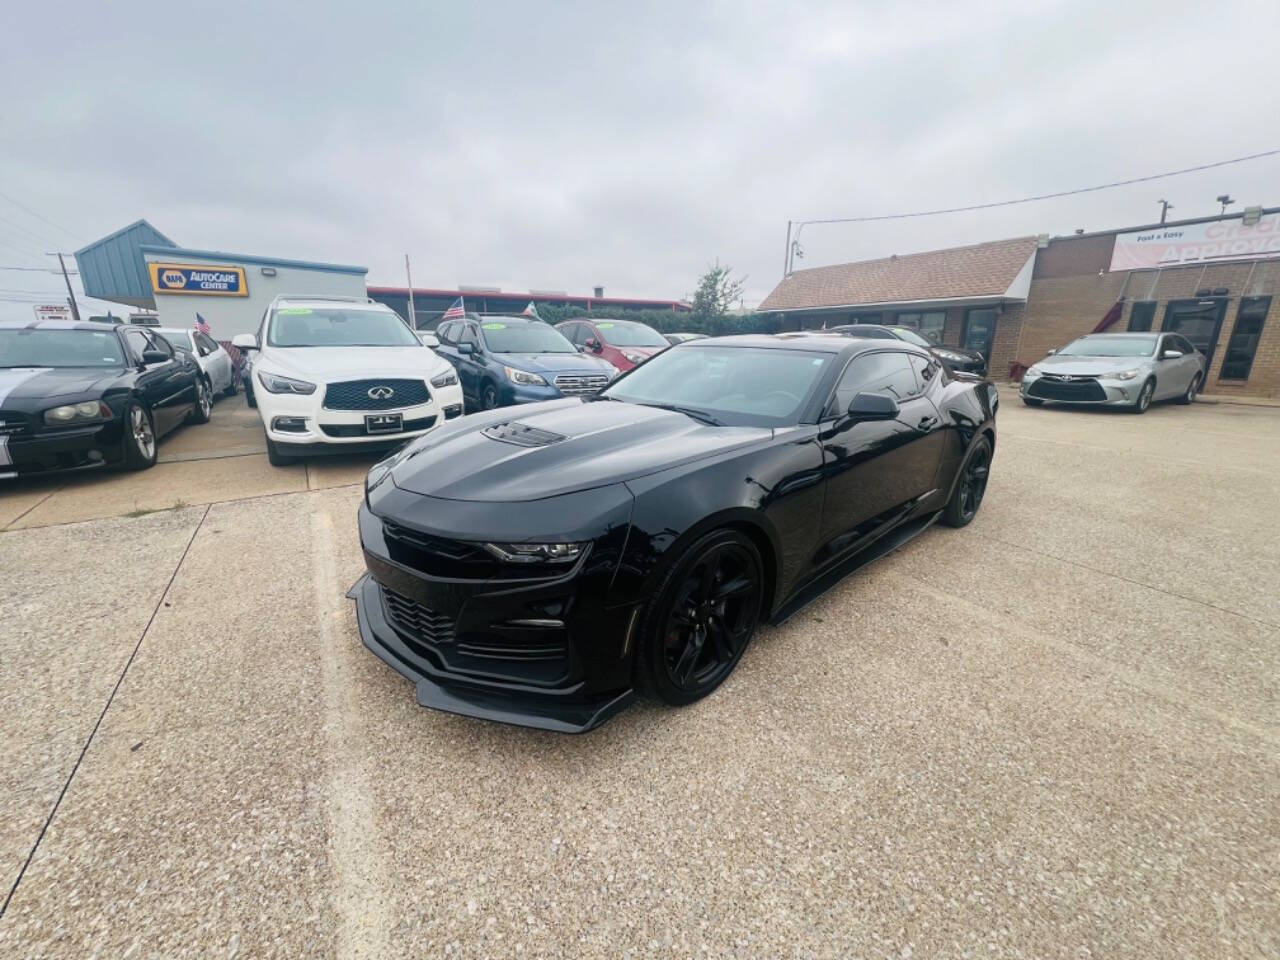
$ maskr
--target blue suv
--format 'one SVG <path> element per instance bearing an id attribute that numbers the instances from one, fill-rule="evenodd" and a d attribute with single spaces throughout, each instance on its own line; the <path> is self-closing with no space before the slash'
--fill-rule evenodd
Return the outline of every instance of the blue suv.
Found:
<path id="1" fill-rule="evenodd" d="M 584 355 L 558 331 L 541 320 L 523 317 L 484 315 L 441 323 L 435 332 L 440 342 L 435 351 L 455 366 L 467 407 L 473 410 L 573 396 L 593 395 L 605 387 L 617 372 L 611 364 L 597 357 Z"/>

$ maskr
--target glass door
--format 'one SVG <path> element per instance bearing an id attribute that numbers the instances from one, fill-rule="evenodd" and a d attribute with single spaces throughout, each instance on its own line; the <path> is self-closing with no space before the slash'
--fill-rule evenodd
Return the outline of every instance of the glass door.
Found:
<path id="1" fill-rule="evenodd" d="M 978 351 L 988 363 L 996 326 L 997 314 L 996 308 L 972 308 L 966 311 L 962 344 L 963 348 Z"/>
<path id="2" fill-rule="evenodd" d="M 1226 298 L 1207 298 L 1202 299 L 1171 301 L 1167 305 L 1162 328 L 1165 332 L 1176 332 L 1191 342 L 1206 358 L 1206 372 L 1210 369 L 1224 316 L 1227 302 Z"/>

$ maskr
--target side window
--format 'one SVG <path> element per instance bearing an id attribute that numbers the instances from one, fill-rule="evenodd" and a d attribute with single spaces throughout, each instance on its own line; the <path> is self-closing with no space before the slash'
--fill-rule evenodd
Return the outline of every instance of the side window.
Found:
<path id="1" fill-rule="evenodd" d="M 450 321 L 438 326 L 436 332 L 438 338 L 442 344 L 453 345 L 455 341 L 452 335 L 452 331 L 455 326 L 454 321 Z"/>
<path id="2" fill-rule="evenodd" d="M 834 415 L 846 410 L 856 394 L 862 392 L 883 392 L 901 401 L 919 393 L 916 378 L 907 355 L 899 352 L 879 352 L 856 357 L 848 366 L 837 385 L 832 403 L 828 409 L 828 415 Z"/>
<path id="3" fill-rule="evenodd" d="M 197 335 L 197 340 L 203 348 L 206 355 L 216 352 L 218 348 L 218 344 L 210 337 L 202 333 Z"/>
<path id="4" fill-rule="evenodd" d="M 125 339 L 130 352 L 135 363 L 141 363 L 142 354 L 148 347 L 148 341 L 145 333 L 139 329 L 130 329 L 126 331 Z"/>
<path id="5" fill-rule="evenodd" d="M 164 353 L 168 356 L 172 358 L 175 352 L 173 345 L 164 337 L 158 334 L 148 332 L 144 335 L 148 338 L 150 348 Z M 188 348 L 187 353 L 191 352 Z"/>
<path id="6" fill-rule="evenodd" d="M 467 324 L 460 338 L 459 342 L 463 344 L 471 344 L 476 351 L 480 349 L 477 335 L 474 327 Z"/>
<path id="7" fill-rule="evenodd" d="M 1195 349 L 1194 345 L 1183 337 L 1179 336 L 1174 338 L 1178 349 L 1182 351 L 1186 355 L 1190 355 Z"/>
<path id="8" fill-rule="evenodd" d="M 919 389 L 922 393 L 931 383 L 939 366 L 933 359 L 912 354 L 909 359 L 911 366 L 917 378 Z"/>

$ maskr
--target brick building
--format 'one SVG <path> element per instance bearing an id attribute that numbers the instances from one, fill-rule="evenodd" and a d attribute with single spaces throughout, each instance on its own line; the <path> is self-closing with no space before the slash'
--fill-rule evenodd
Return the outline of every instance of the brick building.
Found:
<path id="1" fill-rule="evenodd" d="M 1280 289 L 1280 208 L 1060 237 L 1021 238 L 931 252 L 797 271 L 782 280 L 760 309 L 783 314 L 785 329 L 812 328 L 858 321 L 906 324 L 944 345 L 966 346 L 986 353 L 992 376 L 1007 377 L 1078 336 L 1095 330 L 1176 330 L 1191 339 L 1210 359 L 1205 393 L 1280 397 L 1280 307 L 1273 307 Z"/>

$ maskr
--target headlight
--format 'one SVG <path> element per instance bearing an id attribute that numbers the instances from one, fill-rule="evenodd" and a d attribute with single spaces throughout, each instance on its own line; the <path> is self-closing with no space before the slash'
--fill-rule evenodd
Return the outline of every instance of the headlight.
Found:
<path id="1" fill-rule="evenodd" d="M 964 362 L 968 360 L 968 357 L 950 351 L 938 350 L 936 352 L 938 356 L 950 362 Z"/>
<path id="2" fill-rule="evenodd" d="M 508 379 L 517 384 L 538 386 L 545 386 L 546 382 L 544 378 L 539 375 L 509 367 L 504 367 L 505 372 Z"/>
<path id="3" fill-rule="evenodd" d="M 294 394 L 309 395 L 314 393 L 316 389 L 316 384 L 273 374 L 263 371 L 258 371 L 259 380 L 265 389 L 272 393 L 280 394 L 289 393 Z"/>
<path id="4" fill-rule="evenodd" d="M 103 419 L 110 419 L 112 415 L 110 409 L 105 403 L 98 401 L 87 401 L 74 404 L 59 406 L 46 411 L 43 418 L 48 425 L 59 425 Z"/>
<path id="5" fill-rule="evenodd" d="M 431 387 L 441 388 L 458 384 L 458 380 L 455 369 L 451 369 L 446 372 L 435 377 L 430 380 Z"/>
<path id="6" fill-rule="evenodd" d="M 504 562 L 524 564 L 542 562 L 566 562 L 574 560 L 581 554 L 584 544 L 558 542 L 554 543 L 483 543 L 484 549 Z"/>
<path id="7" fill-rule="evenodd" d="M 1033 380 L 1038 378 L 1042 375 L 1043 371 L 1036 366 L 1032 366 L 1025 371 L 1023 375 L 1023 381 Z"/>
<path id="8" fill-rule="evenodd" d="M 648 357 L 647 355 L 623 350 L 622 353 L 625 358 L 630 362 L 634 364 L 639 364 L 644 362 Z"/>
<path id="9" fill-rule="evenodd" d="M 383 482 L 391 473 L 393 468 L 404 458 L 412 444 L 410 443 L 403 446 L 390 456 L 374 464 L 367 473 L 365 480 L 365 489 L 366 501 L 370 491 Z"/>
<path id="10" fill-rule="evenodd" d="M 1126 381 L 1134 379 L 1142 372 L 1138 369 L 1130 369 L 1123 371 L 1108 373 L 1101 375 L 1101 378 Z"/>

